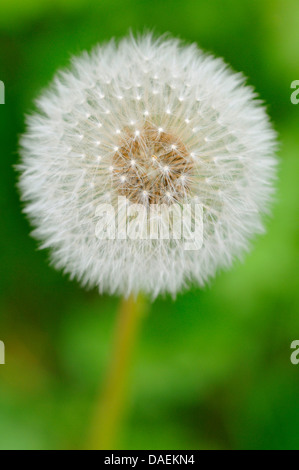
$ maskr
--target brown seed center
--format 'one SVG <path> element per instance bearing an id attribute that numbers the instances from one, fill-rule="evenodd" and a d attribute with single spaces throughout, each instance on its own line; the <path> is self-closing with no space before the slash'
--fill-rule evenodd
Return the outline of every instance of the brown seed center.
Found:
<path id="1" fill-rule="evenodd" d="M 182 201 L 190 189 L 191 178 L 194 168 L 188 151 L 182 142 L 172 134 L 159 129 L 147 126 L 137 133 L 126 129 L 125 136 L 121 140 L 118 149 L 113 156 L 113 185 L 118 194 L 125 197 L 134 203 L 151 204 L 172 203 Z"/>

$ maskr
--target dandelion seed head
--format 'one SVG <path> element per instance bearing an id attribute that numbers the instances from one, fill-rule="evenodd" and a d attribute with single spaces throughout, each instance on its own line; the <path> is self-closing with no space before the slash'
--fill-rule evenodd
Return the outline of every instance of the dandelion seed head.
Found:
<path id="1" fill-rule="evenodd" d="M 221 269 L 228 267 L 247 250 L 253 237 L 264 230 L 263 216 L 269 210 L 276 173 L 276 137 L 265 111 L 242 75 L 233 73 L 222 60 L 205 54 L 194 45 L 187 45 L 175 39 L 145 35 L 138 38 L 128 37 L 117 43 L 111 42 L 73 59 L 70 69 L 58 73 L 49 89 L 37 99 L 37 112 L 27 119 L 27 129 L 21 140 L 20 189 L 25 205 L 25 211 L 35 227 L 34 236 L 50 251 L 53 264 L 88 287 L 98 286 L 99 291 L 126 295 L 143 291 L 155 298 L 160 292 L 175 295 L 192 281 L 202 286 Z M 96 216 L 95 207 L 109 201 L 116 208 L 117 197 L 125 197 L 129 204 L 142 204 L 148 212 L 153 205 L 177 203 L 181 205 L 197 200 L 203 208 L 204 243 L 200 251 L 183 250 L 183 240 L 117 239 L 108 241 L 95 237 Z"/>

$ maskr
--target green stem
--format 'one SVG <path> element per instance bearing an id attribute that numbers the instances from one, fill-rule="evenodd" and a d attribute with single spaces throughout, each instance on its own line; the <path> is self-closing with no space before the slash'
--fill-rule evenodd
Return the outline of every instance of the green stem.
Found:
<path id="1" fill-rule="evenodd" d="M 132 296 L 122 301 L 120 308 L 113 352 L 106 382 L 98 405 L 95 412 L 89 445 L 89 449 L 102 450 L 115 450 L 115 443 L 119 430 L 126 404 L 126 394 L 131 363 L 132 356 L 145 306 L 145 300 L 141 295 L 136 299 Z"/>

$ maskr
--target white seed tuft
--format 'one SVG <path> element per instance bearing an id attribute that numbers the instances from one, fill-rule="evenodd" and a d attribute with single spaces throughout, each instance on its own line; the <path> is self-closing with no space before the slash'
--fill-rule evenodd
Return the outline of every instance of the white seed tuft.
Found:
<path id="1" fill-rule="evenodd" d="M 227 268 L 249 248 L 251 238 L 263 231 L 263 214 L 267 212 L 273 191 L 273 183 L 276 176 L 275 135 L 265 111 L 251 88 L 244 85 L 244 77 L 231 71 L 223 61 L 207 55 L 193 45 L 186 45 L 175 39 L 155 39 L 148 34 L 136 39 L 130 36 L 117 43 L 111 42 L 75 59 L 68 70 L 57 75 L 51 86 L 37 101 L 38 111 L 27 119 L 27 131 L 21 140 L 20 189 L 26 205 L 25 210 L 35 227 L 34 234 L 44 247 L 50 248 L 53 264 L 86 286 L 98 286 L 100 291 L 126 295 L 143 291 L 154 297 L 167 291 L 175 296 L 191 280 L 202 286 L 221 268 Z M 142 203 L 148 211 L 152 204 L 169 204 L 173 200 L 185 205 L 196 200 L 203 206 L 204 245 L 198 252 L 183 250 L 184 240 L 117 239 L 106 240 L 95 237 L 95 227 L 98 221 L 95 210 L 99 204 L 110 202 L 115 208 L 118 195 L 126 196 L 129 203 Z"/>

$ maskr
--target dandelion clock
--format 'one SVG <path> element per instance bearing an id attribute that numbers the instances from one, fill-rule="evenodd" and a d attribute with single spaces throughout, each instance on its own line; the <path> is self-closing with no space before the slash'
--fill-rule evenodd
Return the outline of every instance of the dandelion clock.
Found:
<path id="1" fill-rule="evenodd" d="M 21 139 L 20 188 L 25 212 L 34 227 L 33 236 L 40 242 L 40 247 L 49 249 L 52 264 L 87 287 L 97 287 L 99 291 L 123 296 L 118 354 L 118 360 L 98 411 L 97 425 L 105 423 L 105 436 L 113 435 L 120 409 L 121 379 L 132 341 L 132 335 L 142 308 L 141 294 L 153 299 L 161 293 L 175 295 L 192 284 L 203 286 L 220 270 L 228 267 L 248 250 L 254 237 L 264 231 L 263 217 L 269 210 L 276 171 L 276 137 L 263 106 L 252 89 L 245 85 L 244 75 L 235 73 L 220 59 L 204 53 L 195 45 L 188 45 L 173 38 L 144 35 L 137 38 L 130 36 L 117 43 L 111 41 L 73 59 L 70 67 L 58 73 L 50 86 L 38 99 L 36 112 L 27 118 L 27 130 Z M 99 429 L 93 447 L 109 448 L 109 441 Z"/>

